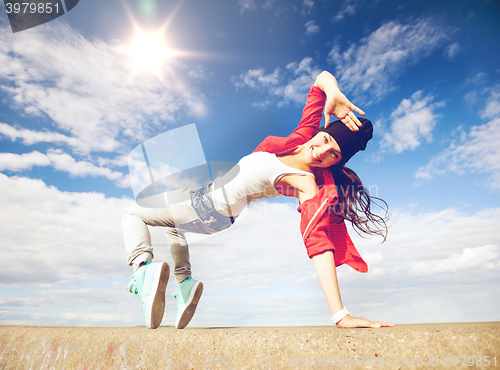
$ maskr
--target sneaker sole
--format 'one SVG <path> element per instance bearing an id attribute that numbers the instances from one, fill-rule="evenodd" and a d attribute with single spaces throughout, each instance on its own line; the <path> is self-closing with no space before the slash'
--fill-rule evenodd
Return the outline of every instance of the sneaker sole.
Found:
<path id="1" fill-rule="evenodd" d="M 147 326 L 152 329 L 156 329 L 161 324 L 163 317 L 165 309 L 165 295 L 166 287 L 169 279 L 170 271 L 168 263 L 162 263 L 161 269 L 159 267 L 155 273 L 156 292 L 152 303 L 150 320 Z"/>
<path id="2" fill-rule="evenodd" d="M 197 282 L 193 287 L 187 302 L 186 303 L 186 307 L 179 320 L 176 326 L 177 329 L 182 329 L 186 327 L 189 323 L 194 315 L 195 312 L 203 291 L 203 282 Z"/>

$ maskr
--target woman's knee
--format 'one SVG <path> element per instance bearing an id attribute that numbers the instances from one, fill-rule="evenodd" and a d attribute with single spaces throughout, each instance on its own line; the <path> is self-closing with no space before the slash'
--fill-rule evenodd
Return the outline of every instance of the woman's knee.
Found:
<path id="1" fill-rule="evenodd" d="M 121 218 L 132 215 L 133 216 L 140 216 L 140 206 L 135 202 L 130 205 L 130 206 L 126 208 Z"/>

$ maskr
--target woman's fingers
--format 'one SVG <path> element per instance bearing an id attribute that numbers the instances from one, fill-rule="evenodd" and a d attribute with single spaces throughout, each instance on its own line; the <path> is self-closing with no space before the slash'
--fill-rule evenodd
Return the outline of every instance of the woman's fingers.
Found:
<path id="1" fill-rule="evenodd" d="M 388 323 L 384 322 L 372 321 L 370 320 L 372 324 L 371 328 L 372 327 L 374 328 L 387 327 L 392 327 L 395 325 Z"/>
<path id="2" fill-rule="evenodd" d="M 390 323 L 382 322 L 380 323 L 382 327 L 394 327 L 394 325 Z"/>
<path id="3" fill-rule="evenodd" d="M 355 130 L 357 130 L 359 129 L 357 128 L 362 126 L 362 124 L 356 115 L 351 111 L 350 114 L 350 116 L 352 120 L 356 126 Z"/>
<path id="4" fill-rule="evenodd" d="M 331 121 L 331 117 L 329 113 L 326 113 L 325 116 L 325 128 L 326 128 L 330 125 Z"/>
<path id="5" fill-rule="evenodd" d="M 361 126 L 361 123 L 351 111 L 350 113 L 341 120 L 351 131 L 357 131 L 359 130 L 358 126 Z"/>
<path id="6" fill-rule="evenodd" d="M 345 117 L 345 122 L 343 121 L 347 126 L 349 128 L 353 131 L 358 131 L 362 124 L 357 117 L 354 112 L 354 111 L 362 115 L 365 115 L 365 112 L 361 110 L 361 109 L 349 102 L 350 104 L 348 107 L 349 111 Z"/>
<path id="7" fill-rule="evenodd" d="M 348 127 L 352 131 L 358 131 L 362 124 L 357 117 L 354 112 L 356 112 L 361 115 L 365 115 L 365 112 L 353 104 L 339 91 L 339 93 L 335 98 L 327 99 L 325 106 L 325 128 L 331 125 L 331 119 L 330 115 L 334 115 L 336 117 Z"/>
<path id="8" fill-rule="evenodd" d="M 369 328 L 392 327 L 395 325 L 389 323 L 383 322 L 374 321 L 363 318 L 351 317 L 352 316 L 347 316 L 338 323 L 337 322 L 337 327 L 342 328 L 363 328 L 361 327 Z"/>
<path id="9" fill-rule="evenodd" d="M 353 110 L 360 114 L 364 116 L 365 114 L 365 112 L 356 106 L 352 104 L 351 105 L 351 110 Z"/>

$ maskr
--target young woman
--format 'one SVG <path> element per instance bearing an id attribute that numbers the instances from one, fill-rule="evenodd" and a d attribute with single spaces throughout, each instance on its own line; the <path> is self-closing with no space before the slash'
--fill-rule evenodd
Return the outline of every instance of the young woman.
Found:
<path id="1" fill-rule="evenodd" d="M 350 221 L 357 230 L 370 234 L 386 235 L 385 220 L 371 212 L 371 197 L 355 173 L 343 165 L 357 152 L 364 149 L 371 138 L 373 128 L 370 121 L 355 116 L 354 111 L 364 115 L 363 111 L 355 106 L 340 92 L 336 79 L 329 72 L 323 71 L 317 78 L 308 95 L 301 122 L 294 132 L 286 138 L 268 136 L 251 154 L 239 160 L 237 175 L 232 171 L 211 183 L 197 189 L 180 191 L 176 203 L 168 202 L 166 194 L 158 194 L 152 203 L 159 202 L 163 207 L 146 208 L 134 203 L 123 215 L 123 231 L 129 263 L 135 270 L 128 289 L 139 296 L 148 328 L 157 328 L 162 321 L 165 304 L 165 291 L 169 276 L 169 267 L 167 263 L 152 264 L 153 250 L 147 225 L 164 227 L 175 266 L 177 311 L 176 328 L 184 328 L 193 316 L 203 290 L 202 283 L 191 278 L 188 246 L 183 232 L 215 233 L 229 227 L 247 204 L 258 199 L 284 195 L 299 198 L 301 218 L 300 228 L 308 255 L 312 260 L 335 324 L 342 328 L 392 326 L 391 324 L 350 316 L 341 300 L 335 267 L 346 263 L 359 272 L 367 272 L 367 266 L 355 248 L 347 232 L 344 220 Z M 325 129 L 318 129 L 325 110 Z M 330 115 L 337 117 L 340 121 L 331 122 Z"/>

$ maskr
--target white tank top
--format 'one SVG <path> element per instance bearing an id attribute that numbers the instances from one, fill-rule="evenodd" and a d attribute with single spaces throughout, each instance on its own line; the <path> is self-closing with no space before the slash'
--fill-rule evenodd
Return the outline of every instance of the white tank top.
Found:
<path id="1" fill-rule="evenodd" d="M 244 157 L 239 161 L 237 166 L 235 166 L 223 176 L 215 180 L 211 190 L 215 208 L 218 212 L 226 216 L 236 216 L 245 208 L 247 204 L 259 199 L 283 196 L 275 188 L 276 184 L 283 176 L 293 174 L 314 176 L 312 173 L 293 168 L 284 164 L 277 158 L 275 154 L 264 152 L 254 152 L 249 155 Z"/>

